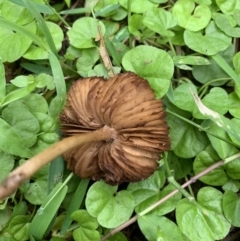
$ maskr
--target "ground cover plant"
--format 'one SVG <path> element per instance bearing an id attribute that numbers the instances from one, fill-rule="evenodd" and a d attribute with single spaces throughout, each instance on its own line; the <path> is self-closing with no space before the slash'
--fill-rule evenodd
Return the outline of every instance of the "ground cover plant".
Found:
<path id="1" fill-rule="evenodd" d="M 100 0 L 83 2 L 79 1 L 9 0 L 0 0 L 0 114 L 0 153 L 0 181 L 4 180 L 12 170 L 49 147 L 61 138 L 59 127 L 59 116 L 64 106 L 68 89 L 76 79 L 96 76 L 108 78 L 115 74 L 130 71 L 146 79 L 154 91 L 157 99 L 162 98 L 167 114 L 167 122 L 170 128 L 171 150 L 165 153 L 159 163 L 159 169 L 146 180 L 112 186 L 101 180 L 94 182 L 87 179 L 80 179 L 65 168 L 65 162 L 61 156 L 39 170 L 14 193 L 0 202 L 0 238 L 5 241 L 45 240 L 58 241 L 70 240 L 81 241 L 117 240 L 121 241 L 132 240 L 194 241 L 239 240 L 240 215 L 239 200 L 238 196 L 240 187 L 240 134 L 240 59 L 239 50 L 240 24 L 240 6 L 238 0 L 180 0 L 176 1 L 156 0 Z"/>

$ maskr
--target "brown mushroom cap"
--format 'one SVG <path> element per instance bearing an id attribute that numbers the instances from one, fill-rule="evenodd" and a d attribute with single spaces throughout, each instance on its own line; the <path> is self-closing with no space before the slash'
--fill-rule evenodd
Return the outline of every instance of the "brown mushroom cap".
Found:
<path id="1" fill-rule="evenodd" d="M 157 169 L 158 165 L 157 161 L 163 151 L 169 150 L 170 146 L 170 141 L 168 136 L 169 130 L 165 120 L 165 114 L 161 100 L 156 100 L 154 93 L 146 80 L 130 72 L 119 74 L 108 80 L 102 78 L 96 77 L 82 79 L 77 81 L 72 85 L 68 94 L 66 106 L 60 116 L 61 128 L 64 136 L 69 136 L 94 130 L 107 126 L 115 129 L 117 134 L 116 138 L 104 141 L 94 142 L 86 144 L 71 150 L 63 155 L 68 164 L 68 168 L 78 175 L 81 178 L 90 178 L 94 180 L 104 179 L 108 184 L 118 184 L 122 182 L 130 182 L 139 181 L 148 177 Z"/>

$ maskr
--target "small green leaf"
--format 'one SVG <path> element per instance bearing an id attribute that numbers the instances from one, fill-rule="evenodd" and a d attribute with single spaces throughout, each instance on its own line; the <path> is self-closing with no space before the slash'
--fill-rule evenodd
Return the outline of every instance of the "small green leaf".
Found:
<path id="1" fill-rule="evenodd" d="M 240 187 L 240 182 L 236 180 L 232 179 L 229 178 L 229 179 L 222 187 L 223 190 L 226 191 L 232 191 L 236 193 L 239 191 Z"/>
<path id="2" fill-rule="evenodd" d="M 240 212 L 240 200 L 237 194 L 232 191 L 226 191 L 223 196 L 223 211 L 226 218 L 232 225 L 236 227 L 240 227 L 240 218 L 239 220 Z"/>
<path id="3" fill-rule="evenodd" d="M 23 56 L 24 58 L 32 60 L 47 59 L 48 59 L 49 55 L 49 53 L 47 50 L 35 45 L 31 45 L 30 47 Z M 49 29 L 51 35 L 57 50 L 58 51 L 60 50 L 62 46 L 63 36 L 63 32 L 61 28 L 56 24 L 52 22 L 48 22 L 46 21 L 47 28 Z M 41 39 L 43 43 L 48 44 L 47 40 L 45 36 L 42 32 L 41 30 L 38 30 L 36 35 Z"/>
<path id="4" fill-rule="evenodd" d="M 122 63 L 125 70 L 134 72 L 140 76 L 148 80 L 149 83 L 153 89 L 155 93 L 157 98 L 161 98 L 167 92 L 170 85 L 170 80 L 173 74 L 174 66 L 172 58 L 164 51 L 150 46 L 142 46 L 140 45 L 127 52 L 122 59 Z M 166 63 L 163 65 L 162 63 Z"/>
<path id="5" fill-rule="evenodd" d="M 100 239 L 100 235 L 98 231 L 96 229 L 98 228 L 98 224 L 97 219 L 89 215 L 89 213 L 85 210 L 78 210 L 74 212 L 73 212 L 71 216 L 72 219 L 78 222 L 78 223 L 80 227 L 75 229 L 73 232 L 73 237 L 75 241 L 90 241 L 88 240 L 95 241 L 99 241 Z"/>
<path id="6" fill-rule="evenodd" d="M 88 77 L 88 71 L 92 70 L 94 65 L 99 59 L 100 58 L 99 51 L 97 48 L 92 48 L 88 49 L 84 49 L 81 51 L 81 55 L 78 59 L 76 65 L 78 73 L 83 77 Z"/>
<path id="7" fill-rule="evenodd" d="M 132 214 L 134 207 L 134 200 L 132 196 L 129 191 L 124 190 L 116 193 L 117 189 L 117 186 L 111 186 L 102 181 L 100 181 L 93 184 L 88 191 L 86 199 L 86 208 L 90 215 L 96 217 L 100 225 L 107 228 L 112 228 L 116 227 L 129 219 Z"/>
<path id="8" fill-rule="evenodd" d="M 168 115 L 167 120 L 170 127 L 170 137 L 172 141 L 171 143 L 171 147 L 176 155 L 183 158 L 191 158 L 195 156 L 202 151 L 208 146 L 209 142 L 207 137 L 205 133 L 200 131 L 196 128 L 182 120 L 175 117 L 176 116 Z"/>
<path id="9" fill-rule="evenodd" d="M 228 94 L 227 93 L 223 88 L 215 87 L 213 88 L 212 88 L 208 94 L 204 96 L 203 100 L 202 98 L 202 103 L 209 108 L 214 111 L 218 112 L 218 113 L 223 115 L 227 113 L 229 108 Z M 207 118 L 205 117 L 195 108 L 192 116 L 198 119 L 203 119 Z"/>
<path id="10" fill-rule="evenodd" d="M 74 22 L 74 23 L 72 27 L 67 33 L 69 37 L 70 43 L 74 47 L 83 49 L 87 48 L 91 48 L 96 46 L 94 40 L 98 35 L 98 22 L 96 19 L 89 17 L 83 17 Z M 105 31 L 105 29 L 104 25 L 100 23 L 102 32 L 103 35 Z"/>
<path id="11" fill-rule="evenodd" d="M 238 27 L 234 27 L 236 28 L 232 27 L 232 26 L 229 21 L 228 17 L 222 14 L 218 14 L 215 19 L 215 22 L 216 24 L 219 28 L 220 29 L 227 35 L 231 37 L 238 38 L 240 37 L 240 28 Z"/>
<path id="12" fill-rule="evenodd" d="M 199 82 L 203 84 L 210 82 L 209 85 L 215 86 L 219 86 L 225 84 L 230 78 L 228 74 L 211 58 L 209 59 L 210 63 L 209 65 L 199 66 L 193 66 L 193 70 L 192 72 L 195 79 Z M 235 50 L 233 45 L 231 44 L 227 49 L 219 53 L 218 55 L 222 56 L 222 57 L 231 67 Z"/>
<path id="13" fill-rule="evenodd" d="M 193 168 L 195 175 L 205 170 L 219 160 L 219 158 L 216 152 L 212 147 L 213 146 L 208 146 L 205 150 L 201 152 L 195 157 L 193 165 Z M 221 186 L 225 184 L 228 180 L 228 176 L 225 171 L 223 167 L 218 167 L 207 174 L 200 178 L 201 181 L 209 185 L 216 186 Z"/>
<path id="14" fill-rule="evenodd" d="M 238 1 L 236 0 L 229 0 L 225 1 L 221 0 L 216 0 L 216 3 L 217 5 L 223 13 L 229 15 L 227 14 L 232 14 L 236 7 L 238 3 Z"/>
<path id="15" fill-rule="evenodd" d="M 198 241 L 213 241 L 217 240 L 222 239 L 227 235 L 231 226 L 229 222 L 228 222 L 223 215 L 221 206 L 222 198 L 222 193 L 219 191 L 211 187 L 206 187 L 201 189 L 198 193 L 198 205 L 188 199 L 182 199 L 178 204 L 176 211 L 176 215 L 177 223 L 182 232 L 191 240 Z"/>
<path id="16" fill-rule="evenodd" d="M 197 6 L 196 7 L 194 1 L 190 0 L 178 0 L 174 5 L 172 11 L 173 9 L 173 16 L 177 19 L 178 25 L 188 30 L 193 31 L 198 31 L 206 27 L 208 24 L 211 18 L 211 12 L 207 5 L 201 4 Z"/>
<path id="17" fill-rule="evenodd" d="M 141 230 L 147 239 L 147 240 L 152 241 L 160 240 L 163 241 L 170 241 L 174 240 L 181 241 L 187 241 L 187 240 L 182 233 L 175 223 L 163 216 L 159 216 L 155 213 L 151 213 L 146 215 L 138 217 L 138 224 Z"/>
<path id="18" fill-rule="evenodd" d="M 173 33 L 170 29 L 176 26 L 177 25 L 177 21 L 173 18 L 172 13 L 163 9 L 159 8 L 152 8 L 152 9 L 147 11 L 144 16 L 143 20 L 143 24 L 153 31 L 161 35 L 161 36 L 172 37 L 174 36 L 174 31 Z"/>
<path id="19" fill-rule="evenodd" d="M 24 146 L 22 138 L 18 135 L 18 134 L 7 122 L 0 118 L 0 133 L 2 133 L 2 135 L 0 139 L 0 150 L 10 154 L 22 157 L 31 157 L 32 155 L 31 151 L 25 146 Z"/>
<path id="20" fill-rule="evenodd" d="M 12 31 L 11 28 L 7 28 L 3 27 L 0 24 L 0 45 L 5 47 L 4 48 L 0 48 L 0 56 L 2 57 L 2 61 L 5 62 L 13 62 L 20 58 L 27 50 L 30 46 L 32 42 L 32 39 L 26 37 L 17 32 Z M 32 22 L 24 26 L 24 28 L 34 34 L 36 33 L 36 22 Z"/>
<path id="21" fill-rule="evenodd" d="M 191 112 L 195 109 L 195 104 L 193 96 L 191 94 L 190 89 L 196 93 L 197 93 L 197 90 L 195 86 L 191 83 L 184 83 L 180 85 L 174 90 L 174 103 L 178 108 Z"/>
<path id="22" fill-rule="evenodd" d="M 28 237 L 29 225 L 30 217 L 26 215 L 19 215 L 12 219 L 7 228 L 5 232 L 9 233 L 14 239 L 14 241 L 16 240 L 19 241 L 25 241 L 29 240 Z"/>
<path id="23" fill-rule="evenodd" d="M 173 60 L 175 65 L 187 65 L 185 64 L 190 65 L 209 65 L 210 63 L 211 62 L 207 59 L 203 57 L 199 56 L 173 56 Z"/>
<path id="24" fill-rule="evenodd" d="M 18 102 L 14 102 L 10 104 L 3 110 L 2 115 L 3 119 L 15 130 L 22 139 L 25 146 L 30 147 L 34 145 L 37 140 L 37 133 L 39 132 L 40 128 L 38 120 L 36 119 L 24 104 L 19 101 Z"/>
<path id="25" fill-rule="evenodd" d="M 187 46 L 191 49 L 197 52 L 210 56 L 210 55 L 214 55 L 228 48 L 231 43 L 231 37 L 228 36 L 221 32 L 217 29 L 212 30 L 208 32 L 206 28 L 206 33 L 204 36 L 199 30 L 198 32 L 194 32 L 187 30 L 185 30 L 184 35 L 184 39 Z"/>

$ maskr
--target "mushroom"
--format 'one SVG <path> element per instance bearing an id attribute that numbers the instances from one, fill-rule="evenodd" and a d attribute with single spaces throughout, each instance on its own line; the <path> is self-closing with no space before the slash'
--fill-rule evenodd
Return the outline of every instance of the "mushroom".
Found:
<path id="1" fill-rule="evenodd" d="M 64 138 L 47 149 L 33 157 L 14 170 L 3 182 L 0 186 L 0 199 L 7 197 L 17 189 L 23 182 L 29 178 L 42 167 L 58 156 L 63 154 L 69 169 L 78 174 L 80 178 L 90 178 L 94 180 L 104 179 L 108 183 L 113 185 L 125 182 L 135 182 L 146 178 L 152 174 L 158 167 L 158 161 L 162 152 L 169 150 L 170 146 L 169 133 L 169 129 L 165 120 L 165 114 L 161 100 L 156 100 L 154 93 L 148 84 L 147 81 L 133 73 L 128 72 L 119 74 L 107 80 L 97 77 L 81 79 L 75 82 L 70 89 L 67 99 L 66 105 L 60 116 L 61 128 Z"/>
<path id="2" fill-rule="evenodd" d="M 161 153 L 170 149 L 169 130 L 165 120 L 165 114 L 161 100 L 156 100 L 154 93 L 147 81 L 133 73 L 128 72 L 119 74 L 108 80 L 98 77 L 87 78 L 78 80 L 72 85 L 68 94 L 66 105 L 60 116 L 61 129 L 64 136 L 70 136 L 89 132 L 103 128 L 110 128 L 115 133 L 113 137 L 105 140 L 90 142 L 67 151 L 64 155 L 68 168 L 78 175 L 81 178 L 90 178 L 94 180 L 104 179 L 109 184 L 115 185 L 124 182 L 134 182 L 139 181 L 148 177 L 158 168 L 158 161 Z"/>

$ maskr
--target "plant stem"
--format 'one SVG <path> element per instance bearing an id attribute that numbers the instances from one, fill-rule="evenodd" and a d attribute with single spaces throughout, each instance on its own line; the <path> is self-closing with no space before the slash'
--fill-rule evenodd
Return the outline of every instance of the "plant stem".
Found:
<path id="1" fill-rule="evenodd" d="M 109 139 L 116 139 L 116 134 L 115 130 L 109 127 L 105 126 L 105 127 L 95 131 L 72 136 L 64 139 L 58 142 L 51 146 L 47 149 L 33 157 L 17 168 L 12 172 L 9 175 L 0 185 L 0 200 L 1 200 L 12 194 L 23 182 L 31 177 L 35 173 L 45 165 L 52 161 L 53 159 L 71 149 L 84 144 L 95 141 L 101 141 Z"/>
<path id="2" fill-rule="evenodd" d="M 145 215 L 172 197 L 179 192 L 179 189 L 176 189 L 170 193 L 163 198 L 158 201 L 138 214 L 134 216 L 126 222 L 122 224 L 114 229 L 113 229 L 106 235 L 101 239 L 101 241 L 105 241 L 106 240 L 111 236 L 115 234 L 123 229 L 127 227 L 136 221 L 137 221 L 138 217 Z M 196 175 L 182 185 L 181 184 L 181 188 L 185 188 L 191 184 L 197 181 L 198 179 L 214 170 L 219 167 L 223 166 L 223 165 L 228 163 L 240 157 L 240 153 L 238 153 L 234 155 L 229 157 L 224 160 L 219 161 L 215 163 Z"/>

